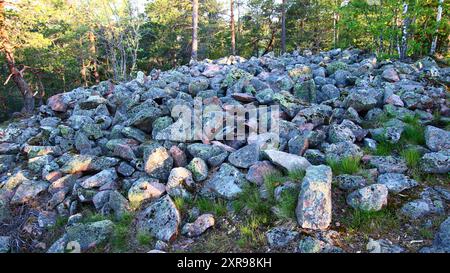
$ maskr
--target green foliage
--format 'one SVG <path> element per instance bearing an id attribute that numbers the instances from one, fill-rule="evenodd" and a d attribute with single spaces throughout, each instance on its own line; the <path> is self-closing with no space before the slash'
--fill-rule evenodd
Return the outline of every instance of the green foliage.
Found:
<path id="1" fill-rule="evenodd" d="M 352 209 L 351 214 L 344 218 L 343 221 L 344 226 L 348 228 L 349 230 L 362 232 L 367 234 L 371 234 L 375 233 L 379 234 L 382 232 L 389 232 L 392 230 L 397 229 L 400 225 L 400 220 L 396 214 L 394 209 L 386 208 L 379 211 L 365 211 Z"/>
<path id="2" fill-rule="evenodd" d="M 265 219 L 264 224 L 268 224 L 272 217 L 271 212 L 271 206 L 272 202 L 268 201 L 262 199 L 260 194 L 259 189 L 256 185 L 252 184 L 246 184 L 243 189 L 243 191 L 236 200 L 234 200 L 232 204 L 235 211 L 239 212 L 245 209 L 250 211 L 251 215 L 257 216 L 259 220 Z"/>
<path id="3" fill-rule="evenodd" d="M 153 239 L 149 233 L 143 231 L 139 231 L 136 237 L 136 238 L 138 242 L 141 246 L 147 246 L 151 244 L 153 240 Z"/>
<path id="4" fill-rule="evenodd" d="M 227 208 L 226 203 L 224 200 L 220 199 L 212 200 L 214 199 L 202 198 L 197 198 L 194 202 L 194 206 L 198 207 L 202 214 L 203 213 L 213 213 L 217 216 L 225 216 L 227 213 Z"/>
<path id="5" fill-rule="evenodd" d="M 378 156 L 388 156 L 392 154 L 396 146 L 393 144 L 385 140 L 383 140 L 378 142 L 374 154 Z"/>
<path id="6" fill-rule="evenodd" d="M 114 252 L 123 252 L 128 250 L 130 238 L 131 229 L 131 225 L 134 219 L 134 214 L 130 213 L 125 213 L 119 220 L 114 223 L 114 232 L 112 237 L 110 241 L 112 248 Z"/>
<path id="7" fill-rule="evenodd" d="M 331 160 L 327 160 L 327 164 L 331 167 L 332 170 L 334 175 L 347 174 L 354 174 L 358 173 L 361 169 L 360 160 L 362 160 L 358 157 L 346 157 L 339 161 Z"/>
<path id="8" fill-rule="evenodd" d="M 425 131 L 424 126 L 421 125 L 419 116 L 406 116 L 403 120 L 406 124 L 406 125 L 402 134 L 402 139 L 408 143 L 419 145 L 423 145 L 425 144 L 425 140 L 424 131 Z"/>
<path id="9" fill-rule="evenodd" d="M 407 164 L 410 169 L 415 169 L 418 167 L 421 156 L 420 152 L 415 149 L 408 149 L 401 152 L 401 155 L 405 160 Z"/>
<path id="10" fill-rule="evenodd" d="M 237 242 L 238 246 L 242 248 L 255 248 L 264 245 L 265 239 L 264 233 L 260 231 L 260 227 L 267 223 L 267 219 L 263 216 L 259 215 L 260 216 L 251 216 L 243 223 L 238 225 L 238 229 L 240 233 L 240 237 Z"/>
<path id="11" fill-rule="evenodd" d="M 276 214 L 278 218 L 285 220 L 289 220 L 289 219 L 294 221 L 296 220 L 295 209 L 296 209 L 299 192 L 298 188 L 294 189 L 288 189 L 285 191 L 281 193 L 281 197 L 276 206 Z"/>

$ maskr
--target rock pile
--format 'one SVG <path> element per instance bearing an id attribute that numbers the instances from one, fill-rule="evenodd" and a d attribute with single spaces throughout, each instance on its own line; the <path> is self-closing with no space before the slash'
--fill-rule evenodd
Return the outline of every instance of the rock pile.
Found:
<path id="1" fill-rule="evenodd" d="M 70 241 L 78 241 L 82 251 L 104 242 L 112 232 L 113 223 L 108 220 L 85 224 L 79 214 L 87 207 L 117 219 L 131 211 L 136 211 L 136 226 L 158 240 L 170 243 L 180 236 L 197 237 L 218 221 L 212 214 L 197 215 L 197 219 L 183 219 L 174 199 L 219 198 L 230 201 L 236 199 L 249 182 L 263 188 L 264 176 L 274 172 L 307 171 L 302 181 L 291 181 L 300 189 L 296 213 L 299 228 L 323 231 L 331 226 L 333 205 L 332 192 L 336 186 L 345 192 L 349 208 L 372 211 L 384 208 L 391 196 L 413 188 L 423 188 L 419 199 L 402 204 L 401 213 L 415 219 L 434 213 L 444 214 L 449 195 L 448 187 L 429 187 L 410 177 L 411 165 L 399 154 L 377 154 L 380 145 L 401 145 L 403 136 L 410 134 L 412 119 L 424 129 L 424 143 L 406 144 L 420 153 L 418 169 L 424 174 L 447 174 L 450 170 L 450 132 L 441 128 L 450 121 L 450 105 L 445 85 L 450 84 L 450 68 L 440 68 L 430 57 L 411 64 L 395 61 L 379 61 L 373 56 L 356 49 L 344 50 L 337 49 L 313 55 L 309 51 L 286 54 L 276 57 L 272 54 L 246 60 L 239 57 L 196 62 L 147 77 L 141 71 L 133 81 L 117 84 L 103 82 L 90 88 L 80 88 L 53 96 L 33 117 L 11 122 L 0 130 L 0 221 L 11 221 L 15 206 L 28 205 L 42 215 L 70 217 L 64 235 L 46 250 L 53 252 L 62 252 Z M 334 174 L 330 166 L 350 158 L 364 162 L 372 179 L 360 174 Z M 229 108 L 251 106 L 255 109 L 272 106 L 280 107 L 266 116 L 249 113 L 231 125 L 223 121 L 230 117 Z M 299 245 L 300 252 L 339 251 L 323 238 L 303 237 Z M 270 245 L 280 247 L 298 238 L 298 233 L 278 226 L 267 234 Z M 434 243 L 439 251 L 448 250 L 448 225 L 444 223 Z M 195 111 L 199 101 L 202 111 L 209 111 L 187 123 L 178 109 Z M 276 131 L 257 131 L 265 122 L 279 125 Z M 0 251 L 9 249 L 8 237 L 2 236 Z M 201 123 L 201 130 L 193 130 L 195 122 Z M 238 135 L 239 126 L 245 130 Z"/>

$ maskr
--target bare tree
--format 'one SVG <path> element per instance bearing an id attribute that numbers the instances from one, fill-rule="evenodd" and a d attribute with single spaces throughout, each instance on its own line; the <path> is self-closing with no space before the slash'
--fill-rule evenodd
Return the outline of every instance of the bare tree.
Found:
<path id="1" fill-rule="evenodd" d="M 281 49 L 282 53 L 285 53 L 286 51 L 286 0 L 282 0 L 281 20 L 282 27 L 281 40 Z"/>
<path id="2" fill-rule="evenodd" d="M 233 57 L 235 54 L 236 56 L 236 47 L 235 32 L 235 28 L 234 9 L 234 1 L 232 0 L 230 0 L 230 20 L 231 38 L 231 49 Z"/>
<path id="3" fill-rule="evenodd" d="M 192 41 L 191 60 L 192 60 L 196 61 L 198 57 L 198 0 L 192 0 Z"/>
<path id="4" fill-rule="evenodd" d="M 402 16 L 403 14 L 402 30 L 401 43 L 399 47 L 399 57 L 402 61 L 403 60 L 407 57 L 408 43 L 408 34 L 409 26 L 411 21 L 408 12 L 409 5 L 408 5 L 407 1 L 403 1 L 403 11 Z"/>
<path id="5" fill-rule="evenodd" d="M 434 55 L 436 51 L 438 38 L 438 34 L 440 23 L 442 18 L 442 14 L 443 8 L 442 8 L 444 1 L 445 0 L 439 0 L 438 5 L 438 7 L 436 19 L 436 28 L 432 43 L 430 53 L 430 55 Z"/>
<path id="6" fill-rule="evenodd" d="M 5 0 L 0 0 L 0 50 L 5 54 L 5 58 L 7 62 L 7 66 L 10 73 L 5 83 L 6 85 L 11 78 L 14 82 L 19 90 L 24 100 L 23 105 L 22 112 L 30 114 L 34 111 L 35 103 L 33 93 L 29 85 L 25 79 L 23 74 L 27 68 L 26 65 L 19 69 L 16 65 L 14 55 L 13 45 L 11 43 L 9 38 L 8 33 L 6 22 L 5 9 Z"/>

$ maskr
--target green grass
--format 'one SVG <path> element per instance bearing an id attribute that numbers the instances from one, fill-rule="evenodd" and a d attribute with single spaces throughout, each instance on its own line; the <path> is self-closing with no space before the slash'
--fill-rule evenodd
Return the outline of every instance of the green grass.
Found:
<path id="1" fill-rule="evenodd" d="M 425 127 L 420 124 L 420 119 L 418 115 L 413 116 L 407 115 L 402 121 L 406 124 L 404 130 L 402 134 L 402 140 L 408 143 L 419 145 L 424 145 L 425 143 L 424 128 Z"/>
<path id="2" fill-rule="evenodd" d="M 276 209 L 276 216 L 281 219 L 284 220 L 296 220 L 295 209 L 296 209 L 299 191 L 298 189 L 289 189 L 283 192 L 282 192 L 280 200 L 277 202 Z"/>
<path id="3" fill-rule="evenodd" d="M 238 246 L 242 248 L 257 248 L 265 244 L 265 237 L 264 232 L 260 231 L 260 227 L 266 224 L 267 220 L 264 216 L 251 216 L 242 224 L 238 224 L 238 229 L 240 234 L 240 238 L 237 241 Z"/>
<path id="4" fill-rule="evenodd" d="M 149 233 L 143 231 L 139 231 L 136 237 L 137 241 L 138 241 L 139 245 L 143 246 L 147 246 L 151 244 L 153 240 L 153 239 Z"/>
<path id="5" fill-rule="evenodd" d="M 327 164 L 330 166 L 332 170 L 334 175 L 347 174 L 354 174 L 358 173 L 361 169 L 360 157 L 346 157 L 339 161 L 333 160 L 327 160 Z"/>
<path id="6" fill-rule="evenodd" d="M 395 144 L 393 144 L 385 140 L 380 140 L 382 141 L 378 141 L 376 149 L 374 152 L 374 155 L 381 156 L 387 156 L 392 155 L 395 149 Z"/>
<path id="7" fill-rule="evenodd" d="M 86 210 L 83 214 L 82 223 L 89 223 L 101 221 L 105 220 L 109 220 L 111 219 L 107 216 L 103 215 L 99 213 L 93 212 L 89 210 Z"/>
<path id="8" fill-rule="evenodd" d="M 124 252 L 128 250 L 129 244 L 130 234 L 131 228 L 130 228 L 134 218 L 134 214 L 130 213 L 125 213 L 121 218 L 121 219 L 116 222 L 115 221 L 114 232 L 111 239 L 111 245 L 113 252 Z"/>
<path id="9" fill-rule="evenodd" d="M 351 231 L 355 231 L 362 232 L 368 234 L 387 232 L 397 229 L 400 225 L 400 221 L 393 209 L 386 208 L 379 211 L 367 211 L 357 210 L 353 209 L 349 215 L 343 219 L 344 226 L 345 226 Z"/>
<path id="10" fill-rule="evenodd" d="M 415 149 L 406 149 L 408 150 L 403 150 L 401 153 L 401 155 L 405 160 L 407 164 L 407 166 L 411 169 L 417 169 L 419 165 L 419 162 L 421 158 L 421 156 L 420 152 Z"/>
<path id="11" fill-rule="evenodd" d="M 290 171 L 287 177 L 294 182 L 296 182 L 300 181 L 304 178 L 305 174 L 305 170 L 295 170 L 291 172 Z"/>
<path id="12" fill-rule="evenodd" d="M 259 190 L 257 186 L 253 184 L 248 184 L 244 186 L 243 191 L 236 200 L 233 201 L 232 204 L 236 212 L 241 212 L 244 208 L 250 210 L 251 214 L 259 217 L 264 218 L 271 219 L 271 207 L 272 203 L 271 200 L 263 200 L 260 194 Z"/>
<path id="13" fill-rule="evenodd" d="M 434 234 L 433 231 L 427 228 L 420 228 L 419 230 L 419 234 L 424 238 L 429 240 L 434 238 Z"/>
<path id="14" fill-rule="evenodd" d="M 198 207 L 201 213 L 212 213 L 216 215 L 217 216 L 225 216 L 227 213 L 227 208 L 226 203 L 224 200 L 220 199 L 212 200 L 214 199 L 203 198 L 199 198 L 194 201 L 194 206 Z"/>
<path id="15" fill-rule="evenodd" d="M 185 214 L 189 208 L 192 204 L 192 200 L 187 198 L 177 196 L 173 198 L 173 201 L 178 210 L 179 210 L 180 214 Z"/>

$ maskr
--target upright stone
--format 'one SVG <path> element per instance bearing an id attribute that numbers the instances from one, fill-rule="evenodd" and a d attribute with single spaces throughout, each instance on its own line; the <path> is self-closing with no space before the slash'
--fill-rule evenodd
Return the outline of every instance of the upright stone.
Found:
<path id="1" fill-rule="evenodd" d="M 302 228 L 321 230 L 328 228 L 331 222 L 332 212 L 331 191 L 332 175 L 332 171 L 330 167 L 323 165 L 313 166 L 306 169 L 306 174 L 302 182 L 296 210 L 296 214 L 298 223 Z"/>

